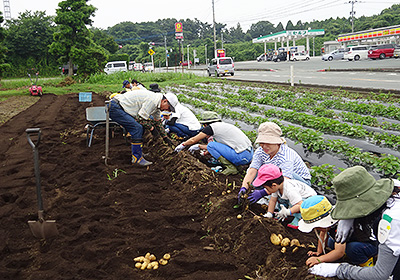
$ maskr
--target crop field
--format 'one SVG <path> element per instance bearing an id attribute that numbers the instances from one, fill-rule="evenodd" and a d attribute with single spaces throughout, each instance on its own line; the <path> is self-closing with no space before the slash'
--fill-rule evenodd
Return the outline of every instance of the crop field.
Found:
<path id="1" fill-rule="evenodd" d="M 400 111 L 399 100 L 389 94 L 376 94 L 372 93 L 367 96 L 359 94 L 350 94 L 345 91 L 312 92 L 308 91 L 292 91 L 271 86 L 257 87 L 253 85 L 234 85 L 226 83 L 216 83 L 202 84 L 198 83 L 192 86 L 171 87 L 170 90 L 178 95 L 180 101 L 189 105 L 194 111 L 210 110 L 215 111 L 222 115 L 225 121 L 235 124 L 242 129 L 254 142 L 258 125 L 266 121 L 276 122 L 282 129 L 284 135 L 289 145 L 296 150 L 311 167 L 313 178 L 311 182 L 328 190 L 330 182 L 334 175 L 344 168 L 356 165 L 364 165 L 376 178 L 383 177 L 389 177 L 398 178 L 400 167 Z"/>
<path id="2" fill-rule="evenodd" d="M 144 150 L 153 165 L 141 169 L 130 165 L 130 149 L 120 131 L 116 130 L 110 141 L 109 164 L 104 163 L 104 130 L 96 131 L 92 146 L 87 148 L 85 109 L 91 106 L 103 106 L 109 94 L 121 86 L 115 83 L 99 82 L 103 77 L 95 77 L 98 81 L 91 84 L 68 84 L 62 88 L 54 87 L 55 95 L 49 85 L 43 97 L 31 97 L 21 94 L 0 102 L 0 113 L 11 106 L 23 108 L 5 118 L 0 128 L 0 157 L 2 161 L 0 193 L 0 248 L 0 279 L 7 279 L 225 279 L 316 279 L 305 264 L 308 251 L 315 248 L 316 236 L 286 227 L 289 221 L 280 222 L 262 217 L 265 210 L 260 204 L 237 207 L 237 195 L 245 169 L 235 176 L 226 176 L 211 170 L 198 154 L 193 155 L 186 151 L 177 154 L 160 139 L 153 139 L 149 131 L 145 133 Z M 161 76 L 144 76 L 137 79 L 150 83 L 156 78 L 162 89 L 176 93 L 180 101 L 199 114 L 206 109 L 219 112 L 224 121 L 238 125 L 254 142 L 259 124 L 265 121 L 274 121 L 280 125 L 288 145 L 298 152 L 311 169 L 313 188 L 334 199 L 333 191 L 330 187 L 331 180 L 342 168 L 362 164 L 376 177 L 398 177 L 400 119 L 398 99 L 391 94 L 373 93 L 361 95 L 338 90 L 327 92 L 254 83 L 235 83 L 212 79 L 199 79 L 188 76 L 168 82 Z M 27 141 L 25 128 L 41 127 L 42 139 L 39 147 L 42 190 L 45 219 L 56 221 L 59 234 L 51 239 L 37 239 L 32 236 L 27 222 L 37 220 L 37 205 L 32 150 Z M 96 89 L 91 103 L 79 102 L 78 92 Z M 283 247 L 273 238 L 279 234 L 296 244 Z M 144 267 L 146 254 L 160 263 L 149 268 Z M 26 102 L 25 107 L 15 100 Z M 175 146 L 180 143 L 172 139 Z"/>

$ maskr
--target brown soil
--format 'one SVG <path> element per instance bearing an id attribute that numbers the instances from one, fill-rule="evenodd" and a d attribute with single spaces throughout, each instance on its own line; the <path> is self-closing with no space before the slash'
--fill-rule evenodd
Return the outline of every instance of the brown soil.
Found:
<path id="1" fill-rule="evenodd" d="M 290 247 L 287 253 L 280 253 L 281 247 L 272 245 L 269 238 L 272 233 L 281 233 L 284 237 L 297 238 L 304 244 L 316 243 L 316 236 L 288 228 L 274 220 L 254 219 L 254 213 L 259 215 L 263 208 L 253 206 L 248 211 L 242 208 L 234 209 L 240 176 L 229 177 L 216 173 L 186 151 L 176 154 L 160 140 L 153 140 L 147 132 L 144 150 L 149 154 L 148 159 L 155 163 L 148 168 L 139 168 L 130 166 L 130 148 L 118 130 L 110 142 L 110 158 L 108 167 L 104 162 L 104 131 L 97 130 L 92 147 L 86 148 L 85 107 L 104 105 L 104 97 L 94 94 L 92 103 L 79 103 L 77 93 L 61 96 L 46 94 L 41 97 L 30 97 L 39 101 L 0 126 L 0 175 L 2 179 L 0 190 L 0 279 L 220 279 L 278 279 L 317 279 L 308 273 L 305 264 L 307 248 L 300 248 L 295 254 Z M 25 128 L 41 127 L 42 139 L 39 146 L 42 192 L 46 220 L 55 219 L 60 235 L 46 240 L 33 237 L 27 222 L 31 220 L 37 220 L 37 204 L 32 149 L 27 141 Z M 142 270 L 135 268 L 134 258 L 148 252 L 155 254 L 158 259 L 165 253 L 171 253 L 171 261 L 157 270 Z M 119 170 L 118 176 L 113 176 L 113 170 Z M 243 219 L 235 218 L 241 212 Z"/>

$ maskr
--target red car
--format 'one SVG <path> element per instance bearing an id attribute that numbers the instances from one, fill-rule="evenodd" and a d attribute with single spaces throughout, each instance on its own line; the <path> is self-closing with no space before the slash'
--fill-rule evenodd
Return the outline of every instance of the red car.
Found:
<path id="1" fill-rule="evenodd" d="M 183 63 L 182 61 L 180 65 L 183 66 L 188 66 L 188 61 L 183 61 Z M 189 60 L 190 67 L 192 65 L 192 61 Z"/>
<path id="2" fill-rule="evenodd" d="M 395 46 L 392 44 L 384 44 L 380 45 L 377 45 L 370 48 L 368 52 L 368 58 L 374 59 L 378 59 L 377 58 L 383 59 L 387 57 L 393 57 L 394 53 Z"/>

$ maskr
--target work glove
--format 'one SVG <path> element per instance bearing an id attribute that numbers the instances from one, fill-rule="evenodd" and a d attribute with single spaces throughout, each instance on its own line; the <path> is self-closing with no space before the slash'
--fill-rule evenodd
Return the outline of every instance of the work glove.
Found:
<path id="1" fill-rule="evenodd" d="M 265 215 L 262 216 L 268 218 L 273 218 L 273 214 L 271 212 L 267 212 Z"/>
<path id="2" fill-rule="evenodd" d="M 337 275 L 337 270 L 340 264 L 341 263 L 321 263 L 315 265 L 308 270 L 308 272 L 312 274 L 317 275 L 324 277 L 336 277 Z"/>
<path id="3" fill-rule="evenodd" d="M 165 132 L 166 134 L 170 133 L 170 129 L 169 128 L 165 128 Z"/>
<path id="4" fill-rule="evenodd" d="M 243 187 L 241 187 L 240 191 L 239 189 L 238 198 L 238 204 L 241 204 L 243 201 L 245 199 L 241 197 L 246 194 L 247 190 L 247 188 Z"/>
<path id="5" fill-rule="evenodd" d="M 172 141 L 167 137 L 164 137 L 163 139 L 164 143 L 168 144 L 167 145 L 172 147 L 173 145 Z"/>
<path id="6" fill-rule="evenodd" d="M 346 220 L 339 220 L 337 228 L 337 232 L 335 237 L 335 241 L 338 243 L 345 243 L 347 239 L 351 236 L 354 230 L 354 219 L 350 219 Z"/>
<path id="7" fill-rule="evenodd" d="M 190 153 L 191 152 L 193 155 L 195 151 L 200 150 L 200 149 L 199 145 L 201 144 L 197 144 L 193 145 L 188 149 Z"/>
<path id="8" fill-rule="evenodd" d="M 251 203 L 255 203 L 263 197 L 268 195 L 267 191 L 264 189 L 260 190 L 255 190 L 249 195 L 248 199 L 250 202 Z"/>
<path id="9" fill-rule="evenodd" d="M 154 139 L 157 139 L 160 135 L 159 130 L 154 127 L 153 126 L 153 130 L 150 131 Z"/>
<path id="10" fill-rule="evenodd" d="M 180 144 L 176 147 L 174 151 L 177 152 L 179 152 L 183 150 L 184 148 L 185 150 L 185 147 L 183 143 Z"/>
<path id="11" fill-rule="evenodd" d="M 291 215 L 291 213 L 290 209 L 287 209 L 284 205 L 280 205 L 281 209 L 276 215 L 279 221 L 282 221 L 290 215 Z"/>

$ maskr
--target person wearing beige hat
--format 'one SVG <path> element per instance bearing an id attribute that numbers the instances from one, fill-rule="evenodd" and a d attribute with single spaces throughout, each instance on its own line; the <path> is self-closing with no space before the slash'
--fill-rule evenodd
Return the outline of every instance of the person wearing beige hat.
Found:
<path id="1" fill-rule="evenodd" d="M 344 170 L 334 178 L 332 182 L 337 198 L 337 202 L 335 207 L 331 213 L 332 219 L 345 220 L 349 220 L 353 224 L 354 230 L 353 236 L 361 228 L 366 231 L 373 232 L 379 244 L 376 265 L 369 267 L 354 266 L 347 263 L 325 263 L 317 264 L 308 270 L 313 274 L 325 277 L 337 277 L 340 279 L 360 279 L 365 280 L 374 279 L 389 280 L 387 279 L 400 280 L 400 274 L 400 183 L 398 180 L 386 178 L 377 180 L 362 166 L 354 166 Z M 338 232 L 340 225 L 338 224 Z"/>
<path id="2" fill-rule="evenodd" d="M 301 181 L 310 186 L 311 184 L 311 174 L 304 162 L 298 154 L 286 144 L 285 140 L 282 136 L 282 130 L 275 122 L 263 122 L 258 129 L 258 135 L 256 141 L 260 146 L 254 153 L 251 164 L 250 164 L 238 195 L 239 203 L 241 200 L 242 195 L 248 191 L 249 186 L 257 175 L 257 173 L 260 167 L 265 164 L 273 164 L 281 168 L 284 177 Z M 249 199 L 252 203 L 256 202 L 263 197 L 268 195 L 265 189 L 257 189 L 249 195 Z"/>

